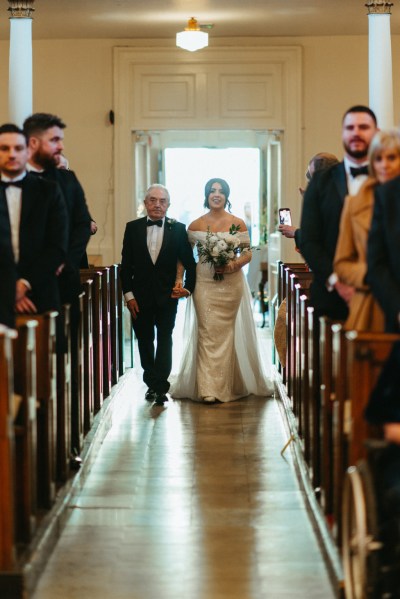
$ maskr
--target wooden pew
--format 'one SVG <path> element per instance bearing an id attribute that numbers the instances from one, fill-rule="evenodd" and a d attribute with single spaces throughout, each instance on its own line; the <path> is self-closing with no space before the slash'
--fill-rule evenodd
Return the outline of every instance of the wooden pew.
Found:
<path id="1" fill-rule="evenodd" d="M 300 263 L 295 265 L 284 265 L 284 272 L 285 282 L 283 286 L 283 291 L 282 291 L 287 302 L 286 307 L 287 317 L 286 321 L 287 325 L 287 334 L 286 338 L 287 342 L 286 361 L 286 366 L 283 370 L 282 374 L 283 382 L 287 384 L 287 388 L 289 399 L 292 395 L 292 373 L 293 355 L 294 331 L 291 330 L 291 320 L 293 312 L 292 310 L 292 306 L 294 299 L 291 289 L 291 276 L 300 273 L 308 272 L 308 269 L 304 263 Z"/>
<path id="2" fill-rule="evenodd" d="M 309 271 L 297 270 L 289 274 L 289 287 L 287 291 L 288 297 L 290 296 L 290 300 L 287 304 L 288 308 L 287 318 L 288 324 L 288 329 L 287 334 L 290 339 L 288 346 L 288 357 L 287 380 L 288 394 L 291 400 L 294 413 L 299 418 L 299 399 L 298 395 L 299 383 L 297 378 L 299 371 L 300 345 L 301 341 L 300 330 L 300 297 L 311 285 L 313 275 Z"/>
<path id="3" fill-rule="evenodd" d="M 0 504 L 0 571 L 12 570 L 16 562 L 16 553 L 14 529 L 15 523 L 15 515 L 14 511 L 15 495 L 14 475 L 15 459 L 14 433 L 13 429 L 14 417 L 13 372 L 12 339 L 16 338 L 16 332 L 0 325 L 0 477 L 1 481 Z"/>
<path id="4" fill-rule="evenodd" d="M 400 340 L 400 336 L 395 334 L 361 333 L 351 331 L 346 334 L 347 346 L 347 372 L 348 390 L 345 408 L 345 414 L 349 416 L 349 421 L 344 423 L 344 430 L 348 437 L 348 450 L 347 461 L 348 465 L 355 465 L 360 460 L 366 458 L 367 454 L 365 440 L 369 438 L 381 438 L 381 427 L 371 427 L 364 418 L 364 411 L 371 392 L 375 385 L 383 365 L 388 358 L 394 342 Z"/>
<path id="5" fill-rule="evenodd" d="M 119 298 L 119 280 L 118 267 L 117 263 L 110 266 L 110 314 L 111 336 L 111 349 L 112 371 L 112 384 L 116 384 L 118 382 L 120 374 L 120 369 L 119 365 L 120 357 L 119 353 L 120 349 L 119 336 L 120 325 L 119 322 L 120 312 L 119 305 L 120 307 Z"/>
<path id="6" fill-rule="evenodd" d="M 16 542 L 21 543 L 28 543 L 31 539 L 36 527 L 37 517 L 37 425 L 36 416 L 37 412 L 36 357 L 36 334 L 37 321 L 30 320 L 18 325 L 18 335 L 14 341 L 13 348 L 14 370 L 14 392 L 21 397 L 21 404 L 14 423 L 15 445 L 15 506 Z"/>
<path id="7" fill-rule="evenodd" d="M 57 432 L 56 436 L 57 444 L 57 480 L 63 482 L 67 480 L 69 472 L 71 449 L 71 342 L 70 319 L 70 305 L 67 304 L 62 307 L 62 326 L 63 330 L 59 332 L 63 335 L 63 348 L 57 350 Z"/>
<path id="8" fill-rule="evenodd" d="M 333 514 L 334 520 L 332 528 L 332 532 L 338 546 L 341 547 L 341 534 L 342 528 L 341 524 L 342 506 L 343 487 L 346 470 L 348 466 L 346 458 L 348 454 L 348 442 L 347 435 L 344 434 L 344 429 L 345 421 L 349 419 L 345 414 L 344 408 L 348 392 L 347 369 L 347 351 L 346 332 L 341 324 L 337 323 L 332 325 L 332 433 L 333 453 L 332 457 L 333 467 L 332 480 L 333 478 Z"/>
<path id="9" fill-rule="evenodd" d="M 319 362 L 319 322 L 314 316 L 314 309 L 311 305 L 307 307 L 308 347 L 308 370 L 309 392 L 309 408 L 308 415 L 309 427 L 308 431 L 309 439 L 309 461 L 308 463 L 312 484 L 318 497 L 320 490 L 320 438 L 319 434 L 320 412 L 320 385 Z"/>
<path id="10" fill-rule="evenodd" d="M 333 420 L 333 407 L 335 399 L 335 384 L 333 375 L 334 371 L 333 362 L 333 331 L 334 321 L 326 317 L 320 317 L 319 322 L 320 337 L 319 342 L 320 366 L 320 435 L 321 457 L 321 472 L 320 476 L 321 484 L 321 502 L 325 515 L 332 521 L 333 512 L 334 478 L 334 443 Z"/>
<path id="11" fill-rule="evenodd" d="M 111 391 L 112 383 L 112 369 L 111 346 L 111 330 L 110 299 L 110 268 L 108 267 L 101 266 L 94 269 L 87 269 L 80 272 L 90 273 L 94 270 L 102 273 L 102 286 L 101 284 L 102 300 L 101 304 L 102 308 L 102 320 L 103 354 L 103 396 L 104 398 L 108 397 Z"/>
<path id="12" fill-rule="evenodd" d="M 57 453 L 56 449 L 57 413 L 57 381 L 56 326 L 56 319 L 59 312 L 54 311 L 36 315 L 18 315 L 16 321 L 18 326 L 32 320 L 37 321 L 36 334 L 36 354 L 37 416 L 37 475 L 38 507 L 49 509 L 54 500 L 56 491 L 56 473 Z"/>
<path id="13" fill-rule="evenodd" d="M 122 284 L 120 274 L 120 265 L 118 265 L 118 287 L 117 292 L 118 314 L 118 333 L 119 355 L 119 376 L 123 375 L 125 371 L 125 341 L 124 318 L 124 302 L 122 290 Z"/>
<path id="14" fill-rule="evenodd" d="M 310 425 L 310 414 L 311 404 L 310 397 L 312 392 L 309 375 L 310 349 L 308 334 L 309 333 L 308 322 L 309 295 L 307 291 L 300 296 L 300 314 L 301 342 L 299 368 L 300 368 L 300 407 L 301 431 L 301 438 L 303 442 L 303 449 L 305 462 L 309 465 L 311 460 L 311 451 L 310 442 L 311 438 Z"/>
<path id="15" fill-rule="evenodd" d="M 298 429 L 300 437 L 304 438 L 304 411 L 302 407 L 304 399 L 303 395 L 302 374 L 305 370 L 302 362 L 304 362 L 308 351 L 308 341 L 306 337 L 307 327 L 306 319 L 302 315 L 302 302 L 309 297 L 309 289 L 312 279 L 312 274 L 308 273 L 309 277 L 304 277 L 295 284 L 295 312 L 294 316 L 295 320 L 294 328 L 295 334 L 295 349 L 293 369 L 294 382 L 293 385 L 293 407 L 298 420 Z"/>
<path id="16" fill-rule="evenodd" d="M 103 402 L 103 334 L 102 283 L 103 273 L 94 269 L 80 270 L 81 284 L 92 279 L 92 299 L 91 303 L 92 313 L 91 317 L 92 323 L 93 359 L 93 412 L 97 413 Z"/>
<path id="17" fill-rule="evenodd" d="M 92 305 L 93 299 L 93 279 L 87 279 L 81 282 L 84 290 L 82 323 L 83 331 L 83 375 L 84 385 L 83 408 L 83 423 L 84 435 L 89 431 L 93 421 L 94 411 L 94 392 L 93 349 L 93 309 Z"/>

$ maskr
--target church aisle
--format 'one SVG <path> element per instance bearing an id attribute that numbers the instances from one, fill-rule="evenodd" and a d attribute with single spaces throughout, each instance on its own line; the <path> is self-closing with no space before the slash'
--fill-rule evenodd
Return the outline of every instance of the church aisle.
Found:
<path id="1" fill-rule="evenodd" d="M 272 399 L 250 398 L 231 403 L 206 406 L 186 401 L 169 401 L 165 408 L 151 406 L 143 399 L 145 388 L 134 371 L 130 371 L 114 413 L 112 427 L 78 496 L 70 507 L 71 514 L 60 540 L 39 582 L 34 599 L 175 599 L 183 597 L 190 599 L 330 599 L 334 594 L 298 486 L 289 450 L 281 457 L 280 452 L 286 440 L 278 404 Z"/>

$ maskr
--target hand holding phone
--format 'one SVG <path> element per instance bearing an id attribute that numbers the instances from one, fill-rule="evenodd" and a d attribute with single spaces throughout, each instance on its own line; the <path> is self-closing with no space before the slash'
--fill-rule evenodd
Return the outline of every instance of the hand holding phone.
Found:
<path id="1" fill-rule="evenodd" d="M 290 208 L 280 208 L 279 211 L 279 224 L 282 225 L 292 225 L 291 214 Z"/>

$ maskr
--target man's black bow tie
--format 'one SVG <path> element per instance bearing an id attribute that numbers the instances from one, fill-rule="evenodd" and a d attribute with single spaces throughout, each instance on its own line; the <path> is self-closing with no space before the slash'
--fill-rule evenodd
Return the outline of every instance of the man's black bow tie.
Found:
<path id="1" fill-rule="evenodd" d="M 350 167 L 350 172 L 352 176 L 354 178 L 360 175 L 367 175 L 369 174 L 368 167 L 366 164 L 365 166 L 357 167 Z"/>
<path id="2" fill-rule="evenodd" d="M 161 219 L 153 221 L 151 220 L 147 220 L 147 226 L 151 226 L 156 225 L 159 227 L 162 227 L 163 223 L 163 220 Z"/>
<path id="3" fill-rule="evenodd" d="M 23 179 L 16 181 L 5 181 L 1 180 L 0 182 L 0 186 L 5 189 L 6 189 L 11 186 L 13 186 L 21 188 L 23 187 L 25 176 Z"/>

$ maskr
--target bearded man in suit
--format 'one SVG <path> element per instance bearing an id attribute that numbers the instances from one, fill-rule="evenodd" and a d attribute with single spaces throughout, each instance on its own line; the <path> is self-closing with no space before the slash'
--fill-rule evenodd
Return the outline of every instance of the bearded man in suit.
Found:
<path id="1" fill-rule="evenodd" d="M 148 216 L 127 223 L 123 243 L 121 267 L 122 286 L 127 306 L 132 316 L 133 327 L 136 334 L 143 373 L 143 380 L 149 386 L 145 398 L 162 406 L 167 399 L 166 394 L 170 386 L 168 379 L 172 364 L 172 336 L 177 310 L 178 298 L 189 296 L 195 288 L 196 265 L 184 224 L 165 218 L 170 202 L 169 191 L 163 185 L 153 184 L 147 191 L 144 203 Z M 176 274 L 178 260 L 182 263 L 186 271 L 184 287 L 175 287 Z M 154 348 L 155 328 L 157 332 L 157 349 Z"/>
<path id="2" fill-rule="evenodd" d="M 81 290 L 79 269 L 81 261 L 85 253 L 87 244 L 91 234 L 90 228 L 91 220 L 83 189 L 74 172 L 70 170 L 58 168 L 64 146 L 64 130 L 66 126 L 60 117 L 47 113 L 36 113 L 24 120 L 23 129 L 28 139 L 30 154 L 28 165 L 28 171 L 58 184 L 61 189 L 64 199 L 68 217 L 64 226 L 68 227 L 68 243 L 66 264 L 59 280 L 62 303 L 71 303 L 73 313 L 77 311 L 78 296 Z"/>
<path id="3" fill-rule="evenodd" d="M 91 220 L 83 189 L 74 172 L 70 170 L 59 168 L 61 158 L 64 147 L 64 130 L 66 126 L 59 116 L 47 113 L 35 113 L 24 121 L 23 127 L 29 143 L 30 155 L 28 170 L 32 175 L 58 184 L 63 196 L 67 213 L 63 228 L 68 234 L 67 252 L 65 267 L 58 280 L 61 303 L 70 305 L 71 358 L 72 370 L 71 380 L 72 396 L 71 414 L 72 420 L 72 445 L 74 454 L 78 454 L 79 440 L 78 424 L 79 400 L 78 355 L 78 338 L 80 311 L 79 304 L 79 296 L 81 292 L 80 273 L 81 262 L 85 255 L 87 244 L 91 234 L 90 228 Z M 58 345 L 59 351 L 65 350 L 66 346 L 62 331 L 62 321 L 59 319 L 58 336 L 59 341 Z"/>
<path id="4" fill-rule="evenodd" d="M 0 127 L 0 209 L 2 229 L 5 236 L 1 243 L 7 248 L 11 248 L 15 263 L 16 275 L 11 274 L 11 280 L 9 284 L 13 285 L 16 277 L 15 298 L 15 311 L 21 313 L 33 313 L 59 309 L 60 305 L 57 278 L 63 267 L 66 256 L 67 234 L 65 229 L 66 211 L 60 189 L 53 183 L 33 177 L 26 172 L 28 153 L 27 141 L 23 131 L 13 124 L 5 124 Z"/>
<path id="5" fill-rule="evenodd" d="M 311 291 L 311 303 L 315 310 L 316 316 L 324 315 L 336 320 L 346 320 L 348 313 L 348 304 L 354 292 L 354 288 L 340 282 L 333 270 L 333 262 L 339 230 L 340 219 L 345 195 L 355 195 L 368 175 L 368 151 L 370 143 L 377 130 L 376 116 L 368 106 L 356 105 L 345 112 L 342 122 L 342 141 L 345 153 L 343 161 L 327 169 L 314 174 L 305 192 L 302 212 L 300 250 L 314 275 Z"/>

